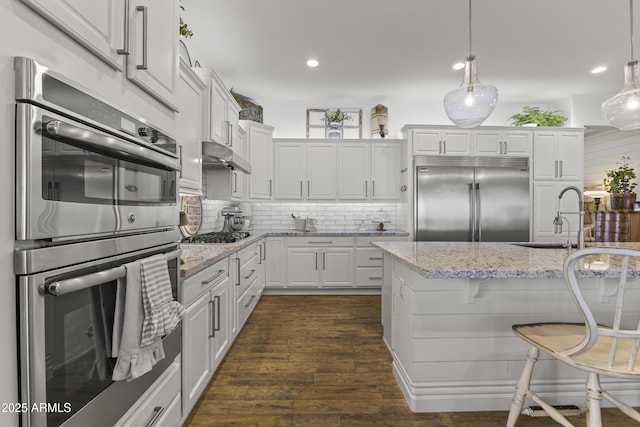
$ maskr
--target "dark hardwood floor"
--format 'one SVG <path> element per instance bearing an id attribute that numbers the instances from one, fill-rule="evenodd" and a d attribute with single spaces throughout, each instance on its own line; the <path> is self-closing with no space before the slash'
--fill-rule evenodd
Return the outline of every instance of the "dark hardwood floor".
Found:
<path id="1" fill-rule="evenodd" d="M 185 427 L 222 426 L 324 426 L 331 427 L 364 426 L 492 427 L 505 425 L 507 412 L 428 413 L 416 414 L 409 410 L 391 372 L 391 357 L 382 339 L 379 296 L 265 296 L 260 301 L 214 378 L 185 423 Z M 603 410 L 603 422 L 605 426 L 618 427 L 639 426 L 616 410 Z M 517 427 L 552 426 L 557 425 L 548 417 L 534 418 L 521 416 Z M 569 418 L 577 427 L 586 426 L 583 416 Z"/>

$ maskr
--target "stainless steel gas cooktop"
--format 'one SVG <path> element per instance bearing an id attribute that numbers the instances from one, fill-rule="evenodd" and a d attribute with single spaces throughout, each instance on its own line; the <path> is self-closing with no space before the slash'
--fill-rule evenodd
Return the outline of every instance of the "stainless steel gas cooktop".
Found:
<path id="1" fill-rule="evenodd" d="M 251 233 L 244 231 L 237 231 L 233 232 L 214 232 L 201 234 L 189 237 L 182 238 L 182 243 L 232 243 L 243 239 L 249 236 Z"/>

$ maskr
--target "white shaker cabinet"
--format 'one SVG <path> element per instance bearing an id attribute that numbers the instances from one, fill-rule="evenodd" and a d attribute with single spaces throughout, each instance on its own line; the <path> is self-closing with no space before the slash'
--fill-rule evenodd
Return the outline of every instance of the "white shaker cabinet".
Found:
<path id="1" fill-rule="evenodd" d="M 363 142 L 356 143 L 338 143 L 338 196 L 340 200 L 398 200 L 400 196 L 401 161 L 402 143 L 398 141 L 381 142 Z"/>
<path id="2" fill-rule="evenodd" d="M 275 199 L 286 200 L 302 200 L 304 196 L 303 192 L 306 179 L 306 144 L 298 142 L 274 142 L 274 176 L 275 186 L 274 195 Z"/>
<path id="3" fill-rule="evenodd" d="M 412 138 L 413 144 L 413 155 L 431 155 L 454 156 L 467 156 L 471 155 L 471 148 L 472 144 L 471 131 L 461 130 L 453 127 L 449 128 L 427 128 L 414 129 Z"/>
<path id="4" fill-rule="evenodd" d="M 336 200 L 336 144 L 327 142 L 292 142 L 274 142 L 274 172 L 275 190 L 274 195 L 276 199 L 287 200 Z"/>
<path id="5" fill-rule="evenodd" d="M 202 140 L 201 125 L 203 93 L 206 86 L 183 59 L 181 59 L 177 94 L 180 112 L 178 116 L 178 149 L 182 169 L 180 173 L 180 192 L 189 194 L 202 195 L 202 166 L 201 162 L 202 154 Z"/>
<path id="6" fill-rule="evenodd" d="M 83 0 L 21 0 L 28 5 L 114 69 L 120 71 L 124 70 L 123 53 L 129 50 L 125 44 L 124 29 L 129 23 L 124 21 L 129 19 L 125 12 L 125 2 L 118 0 L 87 1 Z"/>
<path id="7" fill-rule="evenodd" d="M 207 97 L 205 104 L 203 127 L 203 133 L 204 139 L 222 144 L 227 146 L 239 154 L 244 155 L 238 144 L 238 128 L 239 122 L 238 118 L 239 106 L 221 79 L 213 69 L 198 68 L 196 71 L 208 84 Z"/>
<path id="8" fill-rule="evenodd" d="M 342 143 L 338 145 L 338 198 L 345 200 L 366 200 L 369 196 L 370 156 L 370 149 L 367 144 L 359 143 Z"/>
<path id="9" fill-rule="evenodd" d="M 231 322 L 233 317 L 230 294 L 229 258 L 224 259 L 184 280 L 182 285 L 185 310 L 183 321 L 183 347 L 182 355 L 183 359 L 182 386 L 183 405 L 185 413 L 189 412 L 195 404 L 231 345 Z"/>
<path id="10" fill-rule="evenodd" d="M 185 411 L 189 412 L 193 407 L 206 387 L 212 375 L 211 352 L 211 347 L 209 340 L 211 326 L 210 295 L 208 291 L 186 308 L 183 317 L 183 371 L 182 375 L 183 389 L 183 399 Z"/>
<path id="11" fill-rule="evenodd" d="M 174 0 L 130 0 L 125 2 L 113 0 L 88 1 L 76 0 L 22 0 L 29 6 L 115 70 L 124 72 L 127 78 L 174 112 L 178 110 L 176 92 L 178 81 L 178 3 Z"/>
<path id="12" fill-rule="evenodd" d="M 286 246 L 284 237 L 267 237 L 264 247 L 264 254 L 266 273 L 266 286 L 272 288 L 283 288 L 286 284 L 285 278 L 287 258 L 286 255 Z"/>
<path id="13" fill-rule="evenodd" d="M 337 172 L 336 143 L 308 143 L 307 148 L 306 162 L 307 182 L 306 195 L 308 200 L 335 200 L 337 195 L 336 185 L 337 181 Z"/>
<path id="14" fill-rule="evenodd" d="M 533 177 L 536 180 L 542 180 L 581 181 L 583 178 L 584 148 L 583 135 L 583 129 L 577 130 L 548 130 L 534 131 L 533 150 L 534 154 Z"/>
<path id="15" fill-rule="evenodd" d="M 354 282 L 353 257 L 354 250 L 352 237 L 293 237 L 288 239 L 287 258 L 287 288 L 317 288 L 352 287 Z"/>
<path id="16" fill-rule="evenodd" d="M 130 0 L 130 9 L 128 13 L 130 25 L 130 52 L 127 58 L 127 77 L 132 81 L 154 96 L 172 110 L 177 111 L 175 92 L 177 83 L 178 67 L 178 3 L 174 0 Z"/>
<path id="17" fill-rule="evenodd" d="M 371 200 L 399 200 L 400 192 L 401 145 L 397 143 L 382 143 L 376 142 L 371 144 Z"/>
<path id="18" fill-rule="evenodd" d="M 248 175 L 248 194 L 250 199 L 271 199 L 273 195 L 273 141 L 272 136 L 273 132 L 273 128 L 256 122 L 244 121 L 239 122 L 245 131 L 247 140 L 246 143 L 247 150 L 246 157 L 252 166 L 252 173 Z"/>
<path id="19" fill-rule="evenodd" d="M 483 129 L 474 131 L 474 154 L 477 156 L 494 156 L 517 157 L 529 157 L 531 152 L 532 134 L 531 130 L 509 130 L 487 129 Z"/>
<path id="20" fill-rule="evenodd" d="M 563 242 L 567 241 L 569 231 L 572 242 L 576 243 L 579 224 L 579 216 L 574 213 L 578 211 L 578 199 L 577 194 L 573 191 L 568 191 L 563 197 L 559 205 L 559 194 L 565 187 L 573 186 L 582 189 L 582 181 L 536 181 L 533 186 L 533 202 L 535 207 L 533 217 L 534 237 L 534 241 L 539 242 L 555 242 L 559 241 Z M 558 209 L 562 212 L 574 212 L 571 214 L 561 214 L 569 222 L 563 221 L 562 225 L 558 225 L 554 224 L 554 219 L 557 215 Z"/>

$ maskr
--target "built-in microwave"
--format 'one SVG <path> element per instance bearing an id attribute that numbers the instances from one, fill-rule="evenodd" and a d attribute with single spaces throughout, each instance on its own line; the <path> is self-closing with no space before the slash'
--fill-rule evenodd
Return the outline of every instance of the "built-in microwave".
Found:
<path id="1" fill-rule="evenodd" d="M 177 183 L 180 161 L 175 151 L 175 140 L 142 119 L 126 113 L 28 58 L 16 58 L 16 236 L 16 240 L 67 239 L 115 235 L 178 225 L 179 217 Z"/>

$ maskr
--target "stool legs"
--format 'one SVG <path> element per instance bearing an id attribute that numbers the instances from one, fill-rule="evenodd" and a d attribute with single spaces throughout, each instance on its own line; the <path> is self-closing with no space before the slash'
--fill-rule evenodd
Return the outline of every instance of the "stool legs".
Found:
<path id="1" fill-rule="evenodd" d="M 536 347 L 531 346 L 528 351 L 526 363 L 517 384 L 515 393 L 512 402 L 506 426 L 509 427 L 514 427 L 517 420 L 522 410 L 527 392 L 529 391 L 530 384 L 533 368 L 539 356 L 539 351 Z"/>
<path id="2" fill-rule="evenodd" d="M 587 427 L 602 427 L 601 412 L 602 391 L 599 379 L 599 375 L 594 373 L 589 373 L 587 383 L 587 393 L 586 397 L 587 403 Z"/>

